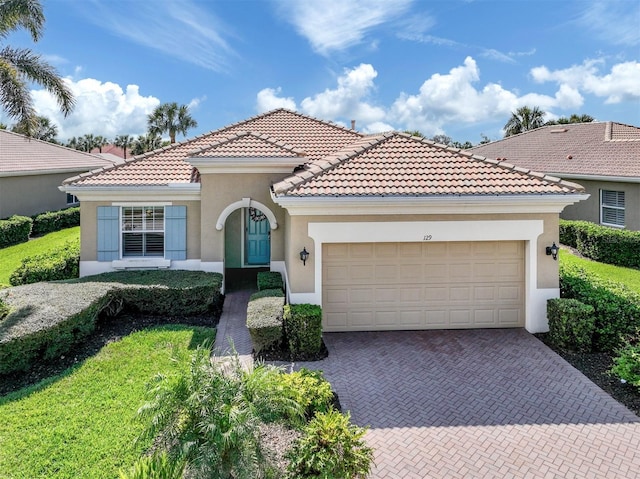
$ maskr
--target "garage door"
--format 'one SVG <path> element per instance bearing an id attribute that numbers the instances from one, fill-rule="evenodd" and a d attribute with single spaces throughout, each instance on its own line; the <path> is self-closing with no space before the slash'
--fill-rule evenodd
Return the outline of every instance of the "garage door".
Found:
<path id="1" fill-rule="evenodd" d="M 506 242 L 493 242 L 355 243 L 323 245 L 323 323 L 325 331 L 389 330 L 524 327 L 524 310 L 525 283 L 524 278 L 524 241 Z"/>

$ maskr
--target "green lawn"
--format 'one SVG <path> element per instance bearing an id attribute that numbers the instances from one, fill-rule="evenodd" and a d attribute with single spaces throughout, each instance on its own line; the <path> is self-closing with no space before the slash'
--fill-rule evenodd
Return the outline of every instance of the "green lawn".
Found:
<path id="1" fill-rule="evenodd" d="M 193 349 L 204 340 L 214 341 L 215 333 L 214 329 L 172 325 L 135 332 L 120 341 L 107 345 L 95 356 L 59 376 L 0 398 L 0 479 L 53 478 L 117 478 L 119 469 L 129 469 L 146 445 L 135 445 L 134 440 L 145 427 L 136 418 L 136 412 L 144 400 L 145 385 L 158 372 L 170 372 L 188 365 L 187 349 Z"/>
<path id="2" fill-rule="evenodd" d="M 568 250 L 562 249 L 559 255 L 560 262 L 569 265 L 577 265 L 601 277 L 619 282 L 624 284 L 629 288 L 640 293 L 640 270 L 631 268 L 627 268 L 598 262 L 583 258 L 580 258 L 574 255 Z"/>
<path id="3" fill-rule="evenodd" d="M 47 252 L 54 248 L 64 245 L 67 241 L 79 239 L 80 233 L 80 227 L 74 227 L 48 234 L 30 241 L 2 249 L 0 249 L 0 286 L 5 285 L 9 285 L 9 279 L 11 275 L 20 265 L 23 258 Z"/>

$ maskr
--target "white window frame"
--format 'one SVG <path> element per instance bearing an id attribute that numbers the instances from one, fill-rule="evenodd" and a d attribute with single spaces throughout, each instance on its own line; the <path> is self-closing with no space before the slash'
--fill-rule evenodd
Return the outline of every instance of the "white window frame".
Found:
<path id="1" fill-rule="evenodd" d="M 79 199 L 74 195 L 70 193 L 67 193 L 66 196 L 67 199 L 66 204 L 69 205 L 75 205 L 79 204 Z M 68 200 L 72 199 L 71 200 L 71 201 Z"/>
<path id="2" fill-rule="evenodd" d="M 600 223 L 603 225 L 618 228 L 624 228 L 626 223 L 625 204 L 625 191 L 610 190 L 600 189 Z M 620 211 L 622 211 L 623 220 L 622 224 L 612 223 L 605 222 L 605 215 L 604 213 L 605 209 Z M 616 204 L 606 204 L 604 199 L 606 193 L 614 193 L 616 196 Z M 622 204 L 620 207 L 620 198 Z"/>
<path id="3" fill-rule="evenodd" d="M 146 259 L 161 258 L 165 257 L 166 225 L 165 209 L 164 205 L 128 205 L 124 206 L 120 206 L 120 257 L 123 259 L 137 259 L 142 258 Z M 125 249 L 125 234 L 129 234 L 133 232 L 143 234 L 142 254 L 126 254 Z M 157 234 L 161 233 L 163 237 L 162 252 L 157 254 L 145 254 L 145 239 L 147 234 Z M 162 229 L 157 229 L 157 227 L 149 227 L 144 211 L 149 208 L 156 209 L 162 209 Z M 125 209 L 141 209 L 141 227 L 136 227 L 133 223 L 129 229 L 125 227 Z"/>

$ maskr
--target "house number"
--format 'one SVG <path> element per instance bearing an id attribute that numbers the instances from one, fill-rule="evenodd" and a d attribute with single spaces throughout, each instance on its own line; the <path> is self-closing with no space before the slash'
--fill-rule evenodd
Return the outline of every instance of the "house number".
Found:
<path id="1" fill-rule="evenodd" d="M 428 241 L 432 240 L 432 235 L 424 235 L 423 237 L 423 241 Z"/>

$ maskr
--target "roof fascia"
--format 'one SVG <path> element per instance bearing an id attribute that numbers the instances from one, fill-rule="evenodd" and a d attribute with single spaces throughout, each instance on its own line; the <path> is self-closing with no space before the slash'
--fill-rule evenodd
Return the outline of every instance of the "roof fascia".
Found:
<path id="1" fill-rule="evenodd" d="M 295 167 L 306 162 L 307 157 L 200 157 L 193 157 L 185 159 L 188 163 L 197 168 L 200 174 L 215 173 L 290 173 Z"/>
<path id="2" fill-rule="evenodd" d="M 199 201 L 201 197 L 201 183 L 176 183 L 163 186 L 131 186 L 127 187 L 119 186 L 85 186 L 63 185 L 58 187 L 60 191 L 75 195 L 81 201 L 121 201 L 142 200 L 165 201 L 174 201 L 178 200 L 187 201 Z"/>
<path id="3" fill-rule="evenodd" d="M 36 176 L 39 175 L 60 174 L 77 173 L 87 172 L 93 169 L 100 168 L 102 166 L 93 165 L 88 166 L 74 167 L 67 168 L 53 169 L 31 170 L 20 170 L 6 171 L 0 172 L 0 177 Z"/>
<path id="4" fill-rule="evenodd" d="M 613 182 L 636 183 L 640 183 L 640 177 L 607 176 L 603 175 L 578 174 L 564 173 L 548 173 L 551 175 L 560 177 L 564 179 L 580 180 L 603 181 Z"/>

